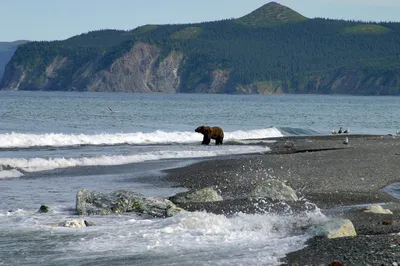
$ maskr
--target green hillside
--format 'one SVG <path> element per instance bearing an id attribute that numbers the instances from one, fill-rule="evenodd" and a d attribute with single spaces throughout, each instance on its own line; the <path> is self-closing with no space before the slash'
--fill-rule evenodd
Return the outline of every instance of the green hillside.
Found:
<path id="1" fill-rule="evenodd" d="M 285 6 L 279 4 L 275 2 L 271 2 L 259 8 L 247 15 L 235 20 L 238 23 L 249 26 L 257 27 L 270 26 L 274 26 L 287 23 L 294 23 L 303 21 L 307 20 L 307 18 Z"/>
<path id="2" fill-rule="evenodd" d="M 351 21 L 320 19 L 308 19 L 287 7 L 272 2 L 238 19 L 229 19 L 220 21 L 190 24 L 168 25 L 146 25 L 130 31 L 106 30 L 91 32 L 72 37 L 64 41 L 44 42 L 32 42 L 20 46 L 11 60 L 8 75 L 4 77 L 0 86 L 6 90 L 16 66 L 21 66 L 28 71 L 37 73 L 24 89 L 39 90 L 44 88 L 40 86 L 41 75 L 57 56 L 68 58 L 68 62 L 57 74 L 57 86 L 50 89 L 61 90 L 76 87 L 80 90 L 86 89 L 75 84 L 81 84 L 77 72 L 90 66 L 86 72 L 94 74 L 107 69 L 119 58 L 129 52 L 136 43 L 141 42 L 154 45 L 161 50 L 162 55 L 158 60 L 158 64 L 172 51 L 180 51 L 184 56 L 183 65 L 179 68 L 180 82 L 177 92 L 206 92 L 200 84 L 211 84 L 212 74 L 217 70 L 229 73 L 229 77 L 221 93 L 339 93 L 400 95 L 400 52 L 398 48 L 400 41 L 400 23 L 366 23 Z"/>
<path id="3" fill-rule="evenodd" d="M 390 28 L 385 27 L 385 26 L 373 24 L 358 24 L 358 25 L 346 27 L 344 30 L 345 33 L 356 34 L 381 34 L 388 33 L 390 30 Z"/>

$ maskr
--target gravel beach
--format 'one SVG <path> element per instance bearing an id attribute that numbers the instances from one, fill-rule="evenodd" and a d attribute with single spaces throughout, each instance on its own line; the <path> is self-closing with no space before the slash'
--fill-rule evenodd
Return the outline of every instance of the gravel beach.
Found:
<path id="1" fill-rule="evenodd" d="M 357 232 L 357 236 L 333 239 L 315 237 L 309 240 L 305 249 L 288 254 L 281 265 L 327 265 L 335 259 L 345 265 L 390 265 L 394 262 L 400 263 L 400 200 L 381 190 L 388 185 L 400 181 L 400 137 L 388 135 L 332 135 L 330 136 L 295 137 L 275 138 L 273 143 L 259 143 L 270 147 L 271 151 L 263 154 L 236 156 L 205 160 L 185 167 L 167 170 L 166 180 L 176 186 L 196 189 L 212 186 L 218 189 L 226 202 L 217 206 L 210 204 L 196 207 L 222 214 L 227 209 L 231 210 L 237 199 L 248 193 L 254 185 L 265 179 L 274 178 L 284 182 L 295 190 L 299 197 L 317 205 L 326 215 L 351 219 Z M 393 215 L 368 213 L 361 212 L 359 208 L 346 206 L 382 203 L 384 208 L 393 210 Z M 343 142 L 348 137 L 348 144 Z"/>

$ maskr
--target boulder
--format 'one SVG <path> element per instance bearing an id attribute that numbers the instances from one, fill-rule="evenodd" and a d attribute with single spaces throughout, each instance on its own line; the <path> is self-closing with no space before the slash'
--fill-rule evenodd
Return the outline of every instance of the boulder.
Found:
<path id="1" fill-rule="evenodd" d="M 73 219 L 71 220 L 65 220 L 65 221 L 58 224 L 60 226 L 64 227 L 77 228 L 86 227 L 87 225 L 85 220 L 81 219 Z"/>
<path id="2" fill-rule="evenodd" d="M 121 189 L 108 194 L 81 189 L 77 192 L 76 201 L 76 210 L 78 215 L 98 215 L 117 214 L 131 212 L 142 214 L 147 214 L 156 217 L 169 217 L 184 211 L 184 210 L 178 207 L 169 200 L 161 198 L 147 198 L 142 194 L 132 191 Z"/>
<path id="3" fill-rule="evenodd" d="M 41 205 L 38 211 L 40 213 L 45 213 L 49 212 L 50 208 L 49 206 L 45 205 Z"/>
<path id="4" fill-rule="evenodd" d="M 293 189 L 282 182 L 278 180 L 274 179 L 269 179 L 260 183 L 251 191 L 250 196 L 250 197 L 255 198 L 268 198 L 273 200 L 277 200 L 289 202 L 297 201 L 298 199 L 297 195 Z"/>
<path id="5" fill-rule="evenodd" d="M 307 233 L 312 235 L 313 236 L 324 236 L 330 238 L 348 237 L 357 235 L 353 224 L 350 220 L 346 219 L 330 219 L 332 220 L 325 221 L 325 222 L 314 225 L 307 229 Z"/>
<path id="6" fill-rule="evenodd" d="M 368 212 L 380 214 L 394 214 L 389 209 L 385 209 L 379 205 L 375 205 L 373 206 L 369 206 L 362 211 L 367 212 Z"/>
<path id="7" fill-rule="evenodd" d="M 174 203 L 167 199 L 151 197 L 149 197 L 144 199 L 141 206 L 141 213 L 148 214 L 155 217 L 170 217 L 182 212 L 185 212 L 185 210 L 176 206 Z"/>
<path id="8" fill-rule="evenodd" d="M 207 187 L 198 190 L 194 190 L 186 192 L 179 193 L 169 198 L 169 200 L 176 204 L 181 204 L 193 202 L 211 202 L 222 201 L 223 199 L 218 193 L 216 190 L 211 187 Z"/>

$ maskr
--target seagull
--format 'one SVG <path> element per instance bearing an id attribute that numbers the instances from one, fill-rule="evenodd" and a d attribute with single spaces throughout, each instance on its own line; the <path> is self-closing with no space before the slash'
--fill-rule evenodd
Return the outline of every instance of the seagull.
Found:
<path id="1" fill-rule="evenodd" d="M 112 109 L 109 107 L 108 107 L 111 113 L 116 113 L 119 112 Z"/>
<path id="2" fill-rule="evenodd" d="M 349 128 L 348 128 L 342 133 L 346 134 L 349 134 Z"/>
<path id="3" fill-rule="evenodd" d="M 332 134 L 334 135 L 338 133 L 334 130 L 336 129 L 332 129 Z"/>
<path id="4" fill-rule="evenodd" d="M 400 131 L 398 130 L 396 130 L 396 135 L 400 135 Z"/>
<path id="5" fill-rule="evenodd" d="M 348 145 L 349 142 L 348 137 L 346 137 L 343 143 L 344 144 Z"/>
<path id="6" fill-rule="evenodd" d="M 338 132 L 338 134 L 342 134 L 342 128 L 341 126 Z"/>

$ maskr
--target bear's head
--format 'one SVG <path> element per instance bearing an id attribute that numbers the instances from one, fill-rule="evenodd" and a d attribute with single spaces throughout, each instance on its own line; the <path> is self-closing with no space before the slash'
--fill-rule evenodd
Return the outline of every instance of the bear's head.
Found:
<path id="1" fill-rule="evenodd" d="M 204 134 L 208 134 L 210 132 L 210 128 L 206 126 L 199 126 L 199 127 L 195 129 L 195 133 L 196 132 Z"/>

